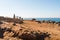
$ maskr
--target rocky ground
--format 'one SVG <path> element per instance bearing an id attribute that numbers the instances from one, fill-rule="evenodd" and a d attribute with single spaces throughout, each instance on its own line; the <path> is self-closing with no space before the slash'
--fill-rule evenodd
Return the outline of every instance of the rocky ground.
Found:
<path id="1" fill-rule="evenodd" d="M 60 40 L 60 25 L 56 24 L 58 23 L 53 23 L 41 22 L 39 23 L 35 21 L 30 21 L 32 20 L 28 21 L 29 20 L 25 21 L 27 20 L 23 21 L 23 23 L 21 24 L 15 23 L 15 24 L 12 22 L 6 22 L 0 23 L 0 40 Z"/>

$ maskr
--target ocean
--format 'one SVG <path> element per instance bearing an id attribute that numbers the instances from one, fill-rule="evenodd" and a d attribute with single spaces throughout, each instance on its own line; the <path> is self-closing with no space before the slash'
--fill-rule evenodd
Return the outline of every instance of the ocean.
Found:
<path id="1" fill-rule="evenodd" d="M 60 22 L 60 18 L 35 18 L 36 20 L 41 21 L 45 20 L 46 21 L 50 20 L 53 21 Z M 24 20 L 32 20 L 34 18 L 24 18 Z"/>

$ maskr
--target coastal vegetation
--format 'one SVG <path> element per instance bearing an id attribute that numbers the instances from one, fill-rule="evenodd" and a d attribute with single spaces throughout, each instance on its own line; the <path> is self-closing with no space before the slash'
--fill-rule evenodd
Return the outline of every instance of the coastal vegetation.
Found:
<path id="1" fill-rule="evenodd" d="M 8 19 L 8 21 L 2 21 L 1 19 L 0 24 L 0 39 L 3 40 L 60 40 L 60 36 L 59 38 L 60 34 L 60 22 L 50 21 L 52 20 L 44 21 L 46 20 L 40 21 L 42 20 L 39 21 L 34 18 L 31 20 L 20 20 L 18 23 L 17 20 L 11 21 L 11 23 Z M 16 17 L 12 18 L 15 19 L 15 18 Z M 20 18 L 21 18 L 21 17 L 20 16 Z M 19 20 L 19 19 L 18 18 L 18 20 Z"/>

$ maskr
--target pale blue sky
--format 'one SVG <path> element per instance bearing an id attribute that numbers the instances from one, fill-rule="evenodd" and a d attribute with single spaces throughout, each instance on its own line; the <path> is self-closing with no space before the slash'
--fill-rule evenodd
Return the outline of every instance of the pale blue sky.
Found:
<path id="1" fill-rule="evenodd" d="M 31 17 L 29 18 L 33 17 L 31 18 L 36 17 L 60 17 L 60 0 L 0 0 L 0 16 L 5 16 L 12 17 L 14 13 L 18 16 L 25 17 L 23 18 L 28 17 L 26 18 Z"/>

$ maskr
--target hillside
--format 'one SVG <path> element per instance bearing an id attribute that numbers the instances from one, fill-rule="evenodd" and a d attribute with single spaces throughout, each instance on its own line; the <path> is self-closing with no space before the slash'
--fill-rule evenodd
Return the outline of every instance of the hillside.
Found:
<path id="1" fill-rule="evenodd" d="M 25 20 L 25 21 L 24 20 L 22 24 L 19 24 L 19 23 L 15 23 L 15 25 L 13 25 L 14 24 L 14 22 L 3 22 L 2 24 L 0 24 L 0 38 L 1 40 L 60 40 L 60 26 L 57 23 L 47 23 L 47 22 L 41 22 L 41 23 L 39 23 L 35 21 L 31 21 L 31 20 Z M 36 38 L 36 35 L 38 35 L 39 34 L 40 36 L 37 36 L 37 37 L 40 37 L 39 39 L 38 38 Z M 43 38 L 41 38 L 41 35 L 43 35 Z M 49 36 L 50 38 L 47 37 Z M 45 35 L 48 35 L 48 36 Z M 28 38 L 26 39 L 26 38 Z M 35 34 L 34 34 L 35 33 Z M 37 34 L 36 33 L 37 33 Z M 44 34 L 44 35 L 43 35 Z M 35 36 L 34 35 L 35 35 Z M 41 38 L 41 39 L 40 38 Z"/>

